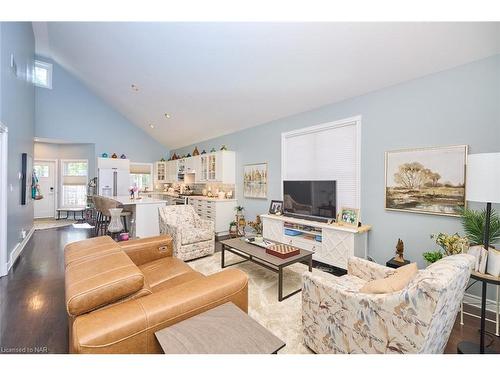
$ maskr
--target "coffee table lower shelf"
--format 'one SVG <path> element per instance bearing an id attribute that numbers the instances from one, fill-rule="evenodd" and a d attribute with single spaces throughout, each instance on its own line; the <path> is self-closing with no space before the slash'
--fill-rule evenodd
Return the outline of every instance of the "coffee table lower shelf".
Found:
<path id="1" fill-rule="evenodd" d="M 311 251 L 301 249 L 299 254 L 286 259 L 283 259 L 266 253 L 265 249 L 246 242 L 240 238 L 232 239 L 221 241 L 222 246 L 221 257 L 221 268 L 224 268 L 249 261 L 274 272 L 278 273 L 278 301 L 282 301 L 302 291 L 302 288 L 298 289 L 286 295 L 283 295 L 283 269 L 288 266 L 296 263 L 305 261 L 308 262 L 308 266 L 309 272 L 312 272 L 312 258 L 313 252 Z M 244 259 L 244 260 L 227 264 L 225 262 L 225 253 L 226 251 L 234 254 Z"/>

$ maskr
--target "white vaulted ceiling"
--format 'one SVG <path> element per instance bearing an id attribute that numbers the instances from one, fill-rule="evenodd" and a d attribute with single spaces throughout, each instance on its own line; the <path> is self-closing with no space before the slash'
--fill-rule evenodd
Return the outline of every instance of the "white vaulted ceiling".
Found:
<path id="1" fill-rule="evenodd" d="M 500 23 L 75 23 L 49 23 L 34 23 L 38 53 L 50 57 L 72 73 L 131 121 L 170 148 L 174 148 L 260 124 L 294 114 L 500 53 Z M 131 91 L 131 84 L 138 85 L 139 92 Z M 166 112 L 172 115 L 170 119 L 164 118 Z"/>

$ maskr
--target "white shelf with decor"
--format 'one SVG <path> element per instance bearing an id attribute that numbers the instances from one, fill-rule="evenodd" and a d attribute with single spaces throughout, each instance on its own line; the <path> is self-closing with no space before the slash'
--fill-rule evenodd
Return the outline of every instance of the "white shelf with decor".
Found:
<path id="1" fill-rule="evenodd" d="M 269 240 L 289 244 L 296 247 L 307 250 L 314 251 L 313 259 L 323 263 L 347 270 L 347 261 L 349 257 L 354 256 L 367 258 L 368 244 L 368 233 L 371 229 L 371 225 L 363 225 L 359 227 L 352 227 L 344 225 L 334 224 L 330 224 L 278 215 L 265 214 L 260 216 L 263 223 L 263 237 Z"/>

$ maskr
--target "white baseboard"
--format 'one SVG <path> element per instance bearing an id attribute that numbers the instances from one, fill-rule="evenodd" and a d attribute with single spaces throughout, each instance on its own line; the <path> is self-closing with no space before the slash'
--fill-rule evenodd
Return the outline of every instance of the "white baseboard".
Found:
<path id="1" fill-rule="evenodd" d="M 481 296 L 479 296 L 469 293 L 464 293 L 463 303 L 468 305 L 472 305 L 480 308 L 481 298 Z M 496 300 L 487 299 L 486 302 L 486 310 L 491 312 L 496 313 Z"/>
<path id="2" fill-rule="evenodd" d="M 17 244 L 13 251 L 10 254 L 10 258 L 7 265 L 7 271 L 9 271 L 14 264 L 17 259 L 21 254 L 25 247 L 25 246 L 31 237 L 35 230 L 34 225 L 29 231 L 26 236 L 21 242 Z"/>

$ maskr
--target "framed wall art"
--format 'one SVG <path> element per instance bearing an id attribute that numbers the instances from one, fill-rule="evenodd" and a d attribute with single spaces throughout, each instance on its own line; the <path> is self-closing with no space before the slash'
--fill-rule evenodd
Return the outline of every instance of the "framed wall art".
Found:
<path id="1" fill-rule="evenodd" d="M 267 163 L 261 163 L 257 164 L 244 165 L 244 198 L 254 198 L 267 199 L 267 187 L 268 183 L 267 176 Z"/>
<path id="2" fill-rule="evenodd" d="M 465 193 L 465 179 L 468 145 L 408 149 L 385 152 L 385 208 L 389 210 L 406 211 L 410 212 L 452 216 L 459 216 L 460 210 L 466 206 Z"/>

